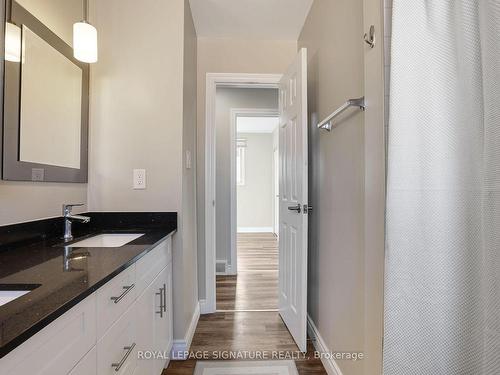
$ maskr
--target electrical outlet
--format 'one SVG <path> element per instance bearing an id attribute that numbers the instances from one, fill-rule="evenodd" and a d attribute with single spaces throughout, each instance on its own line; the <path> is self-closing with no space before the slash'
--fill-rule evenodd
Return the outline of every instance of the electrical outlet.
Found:
<path id="1" fill-rule="evenodd" d="M 146 189 L 146 170 L 144 169 L 134 169 L 133 172 L 133 189 Z"/>
<path id="2" fill-rule="evenodd" d="M 32 181 L 44 181 L 44 169 L 42 168 L 32 168 Z"/>

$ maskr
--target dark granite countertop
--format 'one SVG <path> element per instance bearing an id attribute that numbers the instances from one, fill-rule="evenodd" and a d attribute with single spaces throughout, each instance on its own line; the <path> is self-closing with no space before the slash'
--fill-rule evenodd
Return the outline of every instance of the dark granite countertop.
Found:
<path id="1" fill-rule="evenodd" d="M 177 229 L 177 213 L 83 213 L 92 218 L 90 225 L 74 223 L 74 239 L 69 244 L 94 235 L 104 233 L 144 233 L 144 235 L 120 247 L 94 248 L 70 248 L 73 259 L 69 260 L 61 237 L 63 226 L 62 218 L 51 219 L 0 227 L 0 290 L 11 289 L 12 283 L 22 289 L 19 284 L 34 290 L 0 307 L 0 358 L 18 346 L 139 259 Z"/>

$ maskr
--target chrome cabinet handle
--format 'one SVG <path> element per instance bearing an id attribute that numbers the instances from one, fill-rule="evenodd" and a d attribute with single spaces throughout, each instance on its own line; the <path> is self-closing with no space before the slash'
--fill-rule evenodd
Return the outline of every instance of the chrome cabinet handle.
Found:
<path id="1" fill-rule="evenodd" d="M 163 310 L 166 314 L 167 309 L 166 302 L 166 284 L 163 284 L 163 292 L 164 296 L 163 301 L 164 305 L 163 306 Z"/>
<path id="2" fill-rule="evenodd" d="M 122 358 L 119 363 L 112 363 L 111 367 L 114 367 L 114 371 L 117 372 L 119 371 L 127 359 L 130 355 L 136 345 L 136 343 L 134 343 L 130 346 L 127 346 L 123 348 L 126 352 L 124 356 Z"/>
<path id="3" fill-rule="evenodd" d="M 160 291 L 154 294 L 161 296 L 160 297 L 160 310 L 155 312 L 158 314 L 160 314 L 160 317 L 163 318 L 163 314 L 164 310 L 163 306 L 164 302 L 164 292 L 161 290 L 165 288 L 164 287 L 159 289 Z"/>
<path id="4" fill-rule="evenodd" d="M 125 296 L 127 294 L 135 287 L 135 284 L 131 284 L 130 286 L 123 286 L 124 291 L 117 297 L 110 297 L 111 300 L 116 304 L 122 300 Z"/>
<path id="5" fill-rule="evenodd" d="M 290 206 L 289 205 L 288 210 L 292 211 L 296 211 L 298 213 L 302 212 L 301 211 L 301 206 L 302 205 L 298 204 L 295 206 Z"/>

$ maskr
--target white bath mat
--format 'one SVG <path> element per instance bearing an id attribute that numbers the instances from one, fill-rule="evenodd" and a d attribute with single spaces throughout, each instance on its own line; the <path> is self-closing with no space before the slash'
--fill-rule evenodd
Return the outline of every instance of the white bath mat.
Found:
<path id="1" fill-rule="evenodd" d="M 298 373 L 294 361 L 290 360 L 278 360 L 274 361 L 198 361 L 195 370 L 194 375 L 298 375 Z"/>

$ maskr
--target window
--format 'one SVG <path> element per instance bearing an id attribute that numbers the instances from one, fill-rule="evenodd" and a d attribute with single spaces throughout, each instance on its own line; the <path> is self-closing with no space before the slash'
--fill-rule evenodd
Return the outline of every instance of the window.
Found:
<path id="1" fill-rule="evenodd" d="M 236 182 L 237 186 L 241 186 L 245 185 L 245 155 L 246 143 L 246 139 L 237 139 L 236 142 Z"/>

